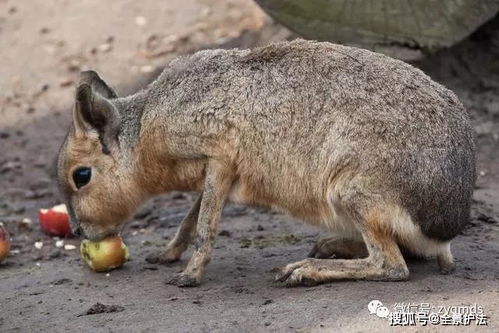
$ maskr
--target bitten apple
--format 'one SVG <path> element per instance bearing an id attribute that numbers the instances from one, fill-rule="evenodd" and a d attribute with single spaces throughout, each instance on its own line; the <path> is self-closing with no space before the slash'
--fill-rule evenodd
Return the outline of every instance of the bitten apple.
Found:
<path id="1" fill-rule="evenodd" d="M 41 229 L 45 233 L 53 236 L 64 237 L 68 237 L 72 236 L 72 233 L 69 221 L 69 217 L 66 206 L 64 204 L 60 204 L 48 209 L 39 209 L 39 218 Z"/>
<path id="2" fill-rule="evenodd" d="M 105 272 L 120 267 L 128 260 L 129 256 L 128 248 L 123 242 L 120 236 L 112 236 L 96 242 L 88 240 L 83 240 L 80 246 L 80 250 L 82 258 L 92 270 L 99 272 Z"/>
<path id="3" fill-rule="evenodd" d="M 0 262 L 2 262 L 8 255 L 10 251 L 10 242 L 9 235 L 7 231 L 1 222 L 0 223 Z"/>

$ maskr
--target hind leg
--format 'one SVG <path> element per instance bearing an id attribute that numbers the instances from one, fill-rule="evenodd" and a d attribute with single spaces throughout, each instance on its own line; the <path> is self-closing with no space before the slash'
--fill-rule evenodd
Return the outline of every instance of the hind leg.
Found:
<path id="1" fill-rule="evenodd" d="M 355 219 L 366 245 L 368 252 L 368 258 L 347 260 L 343 259 L 306 259 L 295 263 L 289 264 L 280 270 L 276 277 L 276 281 L 283 282 L 288 286 L 301 285 L 314 285 L 336 280 L 355 279 L 392 281 L 407 280 L 409 276 L 409 271 L 394 237 L 387 229 L 387 225 L 393 222 L 393 216 L 388 212 L 375 208 L 374 209 L 360 210 L 355 215 Z"/>
<path id="2" fill-rule="evenodd" d="M 455 264 L 454 259 L 452 253 L 450 249 L 450 242 L 445 244 L 437 255 L 437 262 L 439 266 L 441 275 L 442 274 L 447 274 L 452 273 L 455 269 Z"/>
<path id="3" fill-rule="evenodd" d="M 310 252 L 308 256 L 312 258 L 323 259 L 331 258 L 346 259 L 353 259 L 364 258 L 368 256 L 368 252 L 364 241 L 362 240 L 351 239 L 338 235 L 323 238 L 318 240 Z"/>

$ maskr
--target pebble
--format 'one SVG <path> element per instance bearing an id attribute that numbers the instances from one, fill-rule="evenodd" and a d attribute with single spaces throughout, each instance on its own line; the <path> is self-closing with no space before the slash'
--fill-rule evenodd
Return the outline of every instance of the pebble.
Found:
<path id="1" fill-rule="evenodd" d="M 62 254 L 60 250 L 56 249 L 54 249 L 54 250 L 50 252 L 49 256 L 51 259 L 55 259 L 61 257 Z"/>
<path id="2" fill-rule="evenodd" d="M 137 16 L 135 19 L 135 21 L 136 25 L 141 26 L 145 26 L 147 23 L 147 19 L 145 17 L 141 16 Z"/>
<path id="3" fill-rule="evenodd" d="M 68 77 L 64 78 L 63 78 L 59 80 L 59 86 L 62 87 L 67 87 L 71 86 L 74 82 L 71 78 L 66 78 Z"/>
<path id="4" fill-rule="evenodd" d="M 5 163 L 0 167 L 0 174 L 3 174 L 13 170 L 17 170 L 21 168 L 22 167 L 21 163 L 14 161 L 9 161 Z"/>
<path id="5" fill-rule="evenodd" d="M 140 71 L 143 73 L 150 73 L 154 71 L 154 67 L 150 65 L 145 65 L 140 67 Z"/>
<path id="6" fill-rule="evenodd" d="M 64 247 L 64 249 L 69 251 L 77 249 L 76 248 L 76 246 L 71 244 L 65 244 Z"/>
<path id="7" fill-rule="evenodd" d="M 32 223 L 31 219 L 27 218 L 23 218 L 17 225 L 18 231 L 21 232 L 28 232 L 32 230 Z"/>
<path id="8" fill-rule="evenodd" d="M 105 43 L 103 44 L 102 44 L 98 46 L 98 50 L 101 52 L 106 53 L 112 50 L 112 45 L 109 43 Z"/>

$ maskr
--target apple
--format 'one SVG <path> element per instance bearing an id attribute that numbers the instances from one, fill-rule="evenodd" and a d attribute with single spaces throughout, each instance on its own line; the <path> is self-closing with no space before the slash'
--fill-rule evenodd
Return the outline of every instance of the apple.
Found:
<path id="1" fill-rule="evenodd" d="M 73 235 L 71 229 L 69 221 L 69 217 L 66 206 L 64 204 L 60 204 L 48 209 L 39 209 L 39 218 L 41 230 L 47 234 L 52 236 L 65 237 L 69 237 Z"/>
<path id="2" fill-rule="evenodd" d="M 1 262 L 8 256 L 10 249 L 10 242 L 9 235 L 7 231 L 3 225 L 4 224 L 0 222 L 0 262 Z"/>
<path id="3" fill-rule="evenodd" d="M 91 269 L 97 272 L 105 272 L 120 267 L 128 260 L 129 256 L 128 248 L 123 242 L 121 236 L 111 236 L 99 241 L 82 240 L 80 247 L 81 257 Z"/>

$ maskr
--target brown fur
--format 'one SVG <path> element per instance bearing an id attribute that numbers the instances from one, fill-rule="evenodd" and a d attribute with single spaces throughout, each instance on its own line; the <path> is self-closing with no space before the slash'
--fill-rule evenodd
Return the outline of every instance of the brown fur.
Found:
<path id="1" fill-rule="evenodd" d="M 364 244 L 364 256 L 355 255 L 362 246 L 346 246 L 345 253 L 357 259 L 309 259 L 286 266 L 277 279 L 288 284 L 317 283 L 345 278 L 394 280 L 407 279 L 408 271 L 399 246 L 422 256 L 436 256 L 444 273 L 454 268 L 449 242 L 467 224 L 475 173 L 475 150 L 469 117 L 454 94 L 409 65 L 369 51 L 326 43 L 295 41 L 252 50 L 208 50 L 173 61 L 148 88 L 128 97 L 118 97 L 95 72 L 84 72 L 77 88 L 72 127 L 59 155 L 58 176 L 61 189 L 66 198 L 74 226 L 90 239 L 98 239 L 119 231 L 120 226 L 141 202 L 154 195 L 173 190 L 198 191 L 202 194 L 185 219 L 164 253 L 150 260 L 167 262 L 177 260 L 193 240 L 196 248 L 184 272 L 170 281 L 177 286 L 198 285 L 209 259 L 222 209 L 226 201 L 272 207 L 319 226 L 345 240 L 343 244 Z M 92 168 L 92 180 L 78 190 L 72 180 L 72 171 L 81 166 Z"/>

